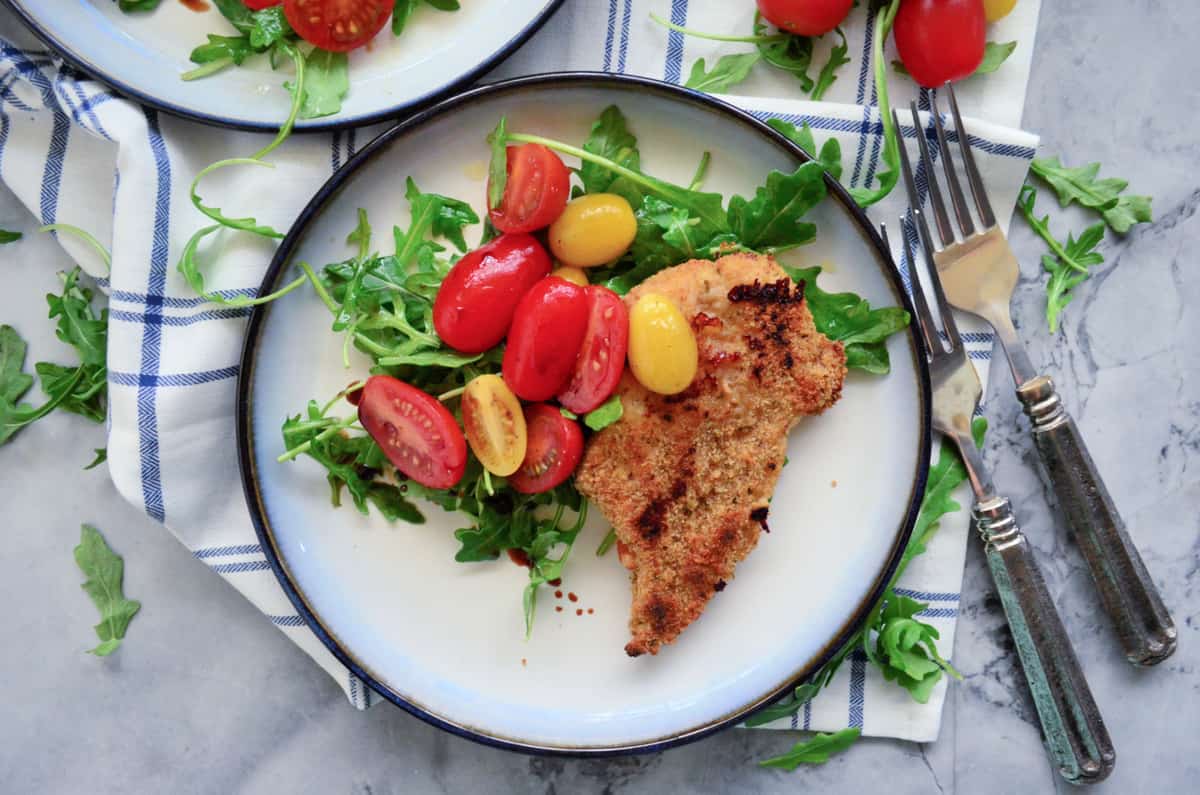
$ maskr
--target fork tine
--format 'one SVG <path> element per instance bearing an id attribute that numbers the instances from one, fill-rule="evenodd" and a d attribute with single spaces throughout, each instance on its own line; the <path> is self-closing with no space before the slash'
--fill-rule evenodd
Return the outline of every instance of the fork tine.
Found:
<path id="1" fill-rule="evenodd" d="M 907 269 L 912 287 L 912 295 L 917 322 L 929 356 L 933 356 L 944 349 L 937 335 L 935 320 L 926 300 L 918 271 L 914 263 L 914 255 L 910 246 L 904 217 L 900 215 L 899 223 L 901 250 L 901 261 L 907 263 Z M 880 230 L 886 245 L 887 243 L 886 226 L 881 223 Z"/>
<path id="2" fill-rule="evenodd" d="M 924 132 L 924 128 L 920 121 L 918 110 L 915 102 L 910 102 L 910 108 L 919 148 L 922 163 L 928 183 L 931 206 L 943 246 L 947 246 L 956 242 L 955 235 L 941 194 L 941 190 L 932 162 Z"/>
<path id="3" fill-rule="evenodd" d="M 970 211 L 967 206 L 960 182 L 955 172 L 951 151 L 948 145 L 945 132 L 937 106 L 935 92 L 931 102 L 931 111 L 945 175 L 952 202 L 962 235 L 964 239 L 974 234 L 975 230 Z"/>
<path id="4" fill-rule="evenodd" d="M 986 193 L 980 173 L 975 163 L 968 139 L 968 135 L 963 124 L 952 85 L 947 81 L 946 87 L 956 131 L 958 136 L 960 149 L 971 192 L 978 210 L 982 226 L 986 229 L 996 225 L 996 220 Z"/>
<path id="5" fill-rule="evenodd" d="M 913 224 L 917 227 L 919 242 L 918 248 L 922 248 L 926 274 L 932 283 L 935 299 L 938 305 L 938 312 L 941 317 L 943 326 L 952 352 L 961 346 L 961 339 L 943 290 L 937 268 L 933 258 L 934 250 L 929 229 L 924 217 L 924 213 L 919 209 L 914 207 L 911 211 L 913 218 Z M 915 258 L 910 257 L 910 262 L 915 262 Z"/>

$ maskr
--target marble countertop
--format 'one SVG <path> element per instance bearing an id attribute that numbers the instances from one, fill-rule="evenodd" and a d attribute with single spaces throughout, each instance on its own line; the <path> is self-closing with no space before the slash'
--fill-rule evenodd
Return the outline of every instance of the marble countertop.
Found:
<path id="1" fill-rule="evenodd" d="M 6 639 L 0 661 L 0 780 L 9 792 L 318 792 L 735 791 L 1041 792 L 1066 789 L 1048 763 L 997 600 L 975 544 L 968 557 L 954 665 L 965 675 L 951 690 L 940 740 L 923 745 L 868 739 L 823 766 L 786 773 L 758 769 L 753 762 L 790 745 L 784 733 L 735 730 L 659 755 L 584 761 L 518 756 L 454 738 L 386 705 L 360 714 L 317 666 L 161 528 L 120 499 L 102 470 L 81 474 L 82 454 L 64 460 L 63 451 L 103 446 L 103 431 L 75 417 L 56 417 L 33 426 L 0 452 L 5 552 L 0 557 L 0 626 Z M 1023 126 L 1041 134 L 1043 150 L 1074 164 L 1096 159 L 1154 199 L 1156 222 L 1102 246 L 1107 263 L 1078 291 L 1057 337 L 1045 330 L 1041 243 L 1018 221 L 1012 238 L 1024 271 L 1013 306 L 1033 359 L 1055 377 L 1180 628 L 1179 652 L 1156 670 L 1135 670 L 1123 661 L 1080 558 L 1055 524 L 1007 372 L 996 372 L 986 409 L 992 424 L 986 455 L 1000 487 L 1014 500 L 1119 751 L 1116 772 L 1097 792 L 1185 792 L 1200 776 L 1196 737 L 1200 735 L 1200 521 L 1195 510 L 1200 501 L 1200 284 L 1188 243 L 1200 240 L 1200 184 L 1191 158 L 1200 155 L 1200 92 L 1190 31 L 1200 27 L 1200 5 L 1143 1 L 1121 5 L 1061 0 L 1044 4 Z M 84 519 L 101 527 L 128 560 L 127 591 L 144 602 L 126 652 L 103 661 L 80 653 L 94 619 L 70 553 Z M 33 358 L 56 347 L 41 298 L 69 262 L 7 191 L 0 186 L 0 227 L 25 231 L 29 239 L 0 256 L 7 287 L 0 295 L 0 317 L 29 336 Z M 1054 229 L 1083 228 L 1083 215 L 1054 211 Z"/>

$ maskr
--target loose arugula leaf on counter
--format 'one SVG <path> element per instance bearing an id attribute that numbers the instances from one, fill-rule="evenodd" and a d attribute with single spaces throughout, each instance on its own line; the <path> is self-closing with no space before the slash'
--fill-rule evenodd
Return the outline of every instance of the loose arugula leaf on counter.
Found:
<path id="1" fill-rule="evenodd" d="M 624 412 L 623 406 L 619 394 L 613 394 L 608 400 L 584 416 L 584 424 L 593 431 L 600 431 L 620 420 Z"/>
<path id="2" fill-rule="evenodd" d="M 1128 180 L 1117 178 L 1096 179 L 1101 165 L 1097 161 L 1077 168 L 1069 168 L 1062 165 L 1058 157 L 1035 158 L 1030 165 L 1031 171 L 1055 189 L 1061 206 L 1066 207 L 1075 202 L 1100 213 L 1109 227 L 1119 234 L 1125 234 L 1134 224 L 1152 221 L 1151 197 L 1138 195 L 1121 195 L 1128 185 Z"/>
<path id="3" fill-rule="evenodd" d="M 20 240 L 23 233 L 0 229 L 0 245 L 7 244 Z"/>
<path id="4" fill-rule="evenodd" d="M 835 31 L 841 39 L 840 44 L 835 45 L 831 50 L 827 61 L 821 70 L 810 95 L 813 101 L 820 101 L 826 92 L 836 80 L 836 71 L 851 61 L 848 56 L 848 44 L 844 33 L 839 26 Z"/>
<path id="5" fill-rule="evenodd" d="M 745 80 L 753 66 L 763 57 L 758 52 L 724 55 L 714 65 L 711 71 L 707 70 L 705 61 L 702 57 L 694 63 L 684 87 L 709 93 L 724 93 L 733 86 Z"/>
<path id="6" fill-rule="evenodd" d="M 826 293 L 817 284 L 820 267 L 798 268 L 783 266 L 794 281 L 805 283 L 805 296 L 817 329 L 831 339 L 844 342 L 848 367 L 878 374 L 884 374 L 890 371 L 890 363 L 885 342 L 889 336 L 907 327 L 910 321 L 909 313 L 898 307 L 887 307 L 872 309 L 866 300 L 853 293 Z"/>
<path id="7" fill-rule="evenodd" d="M 855 727 L 843 729 L 832 734 L 820 732 L 805 740 L 799 742 L 787 753 L 759 762 L 760 766 L 778 768 L 790 771 L 795 770 L 800 764 L 824 764 L 832 755 L 848 749 L 860 737 L 861 729 Z"/>
<path id="8" fill-rule="evenodd" d="M 1052 253 L 1042 256 L 1043 267 L 1051 275 L 1047 285 L 1047 323 L 1052 334 L 1058 329 L 1058 318 L 1065 307 L 1074 298 L 1073 289 L 1089 277 L 1091 267 L 1103 263 L 1103 255 L 1095 250 L 1104 237 L 1104 223 L 1099 223 L 1089 228 L 1077 239 L 1071 234 L 1065 244 L 1058 241 L 1049 230 L 1049 214 L 1038 219 L 1033 212 L 1038 192 L 1032 185 L 1025 185 L 1019 194 L 1018 207 L 1028 223 L 1049 247 Z"/>
<path id="9" fill-rule="evenodd" d="M 65 223 L 55 223 L 45 225 L 39 228 L 40 232 L 66 233 L 81 240 L 94 251 L 104 264 L 107 270 L 111 272 L 112 259 L 111 254 L 92 234 L 77 226 Z"/>
<path id="10" fill-rule="evenodd" d="M 81 585 L 101 614 L 101 621 L 94 628 L 101 642 L 88 652 L 97 656 L 107 656 L 116 651 L 125 636 L 128 626 L 141 607 L 140 602 L 126 598 L 123 592 L 123 559 L 112 551 L 98 531 L 87 524 L 81 526 L 81 543 L 74 548 L 74 557 L 78 566 L 88 579 Z"/>
<path id="11" fill-rule="evenodd" d="M 13 327 L 6 325 L 0 325 L 0 400 L 15 405 L 33 384 L 33 377 L 23 372 L 23 365 L 27 349 L 27 345 Z"/>
<path id="12" fill-rule="evenodd" d="M 984 57 L 974 74 L 978 75 L 992 73 L 1004 63 L 1017 47 L 1017 41 L 999 43 L 988 41 L 985 46 Z"/>
<path id="13" fill-rule="evenodd" d="M 107 448 L 94 448 L 95 457 L 92 462 L 87 465 L 83 468 L 85 471 L 94 469 L 107 460 Z"/>

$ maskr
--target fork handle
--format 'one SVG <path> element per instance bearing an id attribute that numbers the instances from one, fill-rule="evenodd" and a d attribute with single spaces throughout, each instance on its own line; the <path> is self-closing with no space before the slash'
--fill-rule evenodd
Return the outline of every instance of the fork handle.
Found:
<path id="1" fill-rule="evenodd" d="M 1032 423 L 1033 438 L 1054 494 L 1095 581 L 1103 604 L 1113 623 L 1127 658 L 1132 664 L 1147 666 L 1159 663 L 1176 651 L 1177 630 L 1091 458 L 1075 423 L 1063 406 L 1048 376 L 1037 376 L 1018 387 L 1017 394 Z"/>
<path id="2" fill-rule="evenodd" d="M 1062 777 L 1073 784 L 1095 783 L 1107 777 L 1115 763 L 1115 753 L 1108 732 L 1026 539 L 1017 525 L 1008 500 L 1001 497 L 992 497 L 974 505 L 973 516 L 985 545 L 987 561 L 1004 610 L 1038 715 L 1049 752 Z"/>

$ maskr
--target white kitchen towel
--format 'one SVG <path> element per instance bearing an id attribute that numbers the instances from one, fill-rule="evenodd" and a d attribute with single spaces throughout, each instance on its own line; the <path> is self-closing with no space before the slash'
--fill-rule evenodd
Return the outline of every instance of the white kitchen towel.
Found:
<path id="1" fill-rule="evenodd" d="M 174 269 L 184 243 L 203 221 L 186 196 L 191 177 L 216 159 L 256 152 L 264 136 L 206 127 L 146 110 L 63 66 L 9 22 L 0 41 L 0 177 L 42 222 L 77 224 L 111 246 L 111 274 L 88 248 L 65 236 L 60 242 L 99 282 L 110 298 L 109 377 L 110 396 L 109 469 L 120 493 L 170 529 L 196 556 L 238 589 L 336 679 L 358 708 L 380 700 L 318 642 L 280 589 L 261 551 L 242 500 L 232 436 L 234 388 L 247 310 L 217 306 L 197 298 Z M 504 69 L 506 74 L 567 68 L 626 71 L 677 80 L 694 50 L 648 21 L 651 10 L 716 31 L 749 27 L 744 9 L 728 10 L 725 3 L 659 2 L 613 1 L 569 3 Z M 294 137 L 271 156 L 275 170 L 225 169 L 205 183 L 205 193 L 229 208 L 252 208 L 261 221 L 285 229 L 318 186 L 381 127 Z M 854 656 L 824 693 L 807 706 L 790 725 L 827 730 L 859 725 L 866 734 L 922 741 L 936 738 L 946 686 L 940 685 L 926 705 L 919 705 Z M 819 141 L 835 136 L 842 143 L 846 183 L 863 187 L 873 182 L 882 139 L 878 115 L 868 107 L 755 96 L 727 98 L 762 118 L 776 116 L 812 126 Z M 952 649 L 967 532 L 966 513 L 948 519 L 930 549 L 905 573 L 902 592 L 931 605 L 921 616 L 942 632 L 942 650 Z M 1036 137 L 988 122 L 971 120 L 971 143 L 995 205 L 1006 222 L 1034 151 Z M 225 295 L 253 295 L 270 258 L 270 244 L 245 235 L 216 236 L 207 284 Z M 1018 120 L 1028 63 L 1017 60 L 1002 96 L 963 90 L 966 105 L 987 97 L 982 116 Z M 846 67 L 831 96 L 869 104 L 874 96 L 860 58 Z M 986 378 L 993 337 L 978 325 L 963 323 L 971 355 Z M 1021 7 L 1034 10 L 1024 25 L 1004 33 L 1031 50 L 1037 3 L 1026 0 Z M 895 220 L 905 203 L 900 189 L 871 211 L 876 220 Z M 864 48 L 865 27 L 857 23 L 846 29 L 853 47 Z M 793 93 L 790 82 L 776 87 L 782 97 Z M 904 128 L 910 144 L 916 130 Z"/>

